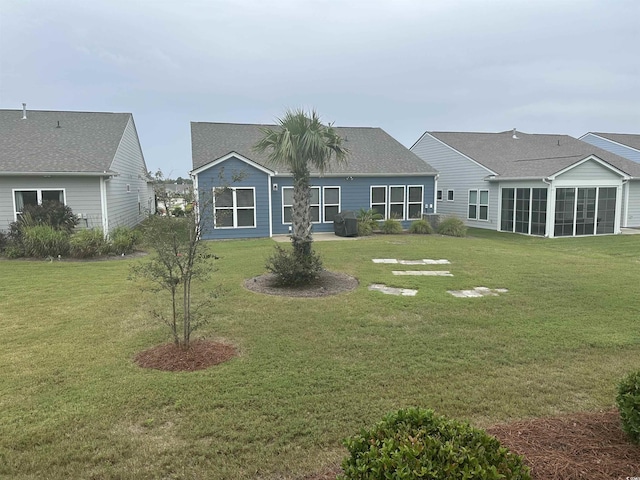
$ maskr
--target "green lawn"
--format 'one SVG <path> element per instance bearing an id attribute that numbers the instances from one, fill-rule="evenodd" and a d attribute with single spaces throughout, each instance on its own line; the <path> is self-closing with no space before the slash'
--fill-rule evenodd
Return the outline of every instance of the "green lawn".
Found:
<path id="1" fill-rule="evenodd" d="M 482 427 L 515 419 L 612 408 L 619 377 L 640 367 L 640 235 L 551 240 L 473 230 L 468 238 L 404 235 L 315 244 L 328 268 L 357 276 L 361 287 L 347 294 L 320 299 L 299 299 L 265 296 L 244 290 L 242 280 L 264 272 L 264 260 L 274 248 L 271 240 L 213 242 L 209 245 L 220 258 L 207 290 L 221 285 L 225 292 L 212 311 L 209 325 L 194 335 L 233 341 L 242 354 L 228 363 L 195 373 L 169 373 L 140 369 L 131 361 L 136 352 L 169 340 L 167 328 L 151 321 L 148 300 L 127 277 L 133 260 L 88 263 L 0 261 L 0 476 L 20 479 L 295 478 L 341 460 L 346 453 L 340 440 L 379 420 L 388 411 L 412 405 L 426 407 Z M 371 263 L 374 258 L 448 258 L 453 277 L 392 277 L 394 266 Z M 499 297 L 457 299 L 445 290 L 477 287 L 510 289 Z M 418 289 L 417 297 L 396 297 L 366 290 L 371 282 Z"/>

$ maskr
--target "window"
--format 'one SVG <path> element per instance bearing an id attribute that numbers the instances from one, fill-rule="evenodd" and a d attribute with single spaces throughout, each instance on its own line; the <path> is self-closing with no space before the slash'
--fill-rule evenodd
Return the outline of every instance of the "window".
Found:
<path id="1" fill-rule="evenodd" d="M 390 186 L 389 205 L 390 217 L 400 220 L 404 220 L 405 216 L 405 186 Z"/>
<path id="2" fill-rule="evenodd" d="M 437 190 L 437 199 L 438 201 L 442 201 L 443 199 L 443 191 L 441 190 Z"/>
<path id="3" fill-rule="evenodd" d="M 488 214 L 489 192 L 488 190 L 470 190 L 468 200 L 468 218 L 471 219 L 488 220 Z"/>
<path id="4" fill-rule="evenodd" d="M 454 201 L 454 190 L 447 190 L 447 201 Z"/>
<path id="5" fill-rule="evenodd" d="M 214 224 L 215 228 L 244 228 L 255 227 L 256 222 L 255 217 L 255 189 L 252 187 L 248 188 L 220 188 L 214 189 Z"/>
<path id="6" fill-rule="evenodd" d="M 560 188 L 556 189 L 554 236 L 590 235 L 599 234 L 614 233 L 615 223 L 617 187 L 590 187 L 588 188 Z"/>
<path id="7" fill-rule="evenodd" d="M 63 189 L 35 189 L 33 190 L 14 190 L 14 202 L 15 208 L 14 212 L 16 220 L 22 212 L 25 205 L 38 205 L 48 201 L 57 201 L 66 205 L 65 198 L 65 193 Z"/>
<path id="8" fill-rule="evenodd" d="M 283 209 L 282 217 L 283 219 L 283 224 L 288 224 L 292 223 L 293 195 L 294 187 L 282 187 Z M 310 187 L 310 214 L 312 223 L 320 223 L 320 187 Z"/>
<path id="9" fill-rule="evenodd" d="M 386 208 L 387 204 L 387 186 L 371 186 L 371 203 L 370 205 L 371 209 L 380 214 L 383 218 L 387 219 L 387 212 Z"/>
<path id="10" fill-rule="evenodd" d="M 423 186 L 422 185 L 418 186 L 408 186 L 408 196 L 407 200 L 408 216 L 407 215 L 408 220 L 422 219 L 423 201 Z"/>
<path id="11" fill-rule="evenodd" d="M 333 222 L 335 215 L 339 213 L 340 209 L 340 187 L 323 187 L 323 222 L 328 223 Z"/>
<path id="12" fill-rule="evenodd" d="M 502 198 L 501 203 L 501 220 L 500 229 L 503 231 L 514 232 L 544 236 L 546 232 L 547 188 L 503 188 L 501 191 Z"/>

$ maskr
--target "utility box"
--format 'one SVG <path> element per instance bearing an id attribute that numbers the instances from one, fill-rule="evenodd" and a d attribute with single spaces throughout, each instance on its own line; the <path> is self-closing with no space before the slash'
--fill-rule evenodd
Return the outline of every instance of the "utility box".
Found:
<path id="1" fill-rule="evenodd" d="M 351 211 L 344 211 L 335 215 L 334 220 L 334 231 L 335 235 L 345 237 L 350 237 L 358 235 L 358 221 L 355 212 Z"/>

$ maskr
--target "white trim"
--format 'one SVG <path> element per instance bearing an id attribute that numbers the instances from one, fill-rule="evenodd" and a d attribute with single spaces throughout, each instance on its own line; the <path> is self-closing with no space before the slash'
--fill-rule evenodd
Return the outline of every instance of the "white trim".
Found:
<path id="1" fill-rule="evenodd" d="M 322 186 L 322 192 L 321 211 L 322 223 L 333 223 L 333 221 L 327 221 L 326 219 L 325 208 L 328 206 L 333 207 L 338 206 L 338 214 L 341 210 L 341 200 L 342 202 L 341 193 L 341 186 L 337 185 L 335 186 Z M 325 190 L 328 189 L 338 189 L 338 201 L 337 205 L 332 203 L 327 205 L 326 202 L 326 197 Z"/>
<path id="2" fill-rule="evenodd" d="M 36 197 L 37 205 L 42 205 L 43 202 L 42 197 L 42 192 L 47 191 L 62 191 L 63 195 L 63 205 L 67 205 L 66 188 L 54 188 L 50 187 L 42 188 L 35 187 L 35 188 L 28 187 L 24 188 L 12 188 L 12 197 L 13 207 L 14 221 L 18 221 L 18 216 L 17 207 L 15 199 L 16 192 L 36 192 Z"/>
<path id="3" fill-rule="evenodd" d="M 594 161 L 599 164 L 603 167 L 609 170 L 620 176 L 627 181 L 630 177 L 626 173 L 607 163 L 595 155 L 592 154 L 573 164 L 563 169 L 548 177 L 549 180 L 555 180 L 559 176 L 589 161 Z"/>
<path id="4" fill-rule="evenodd" d="M 373 188 L 384 188 L 385 190 L 385 200 L 384 204 L 385 212 L 383 216 L 383 220 L 388 218 L 387 213 L 388 215 L 388 186 L 386 185 L 370 185 L 370 209 L 373 209 L 373 196 L 372 194 Z M 377 202 L 376 201 L 375 205 L 381 205 L 381 203 Z"/>
<path id="5" fill-rule="evenodd" d="M 418 220 L 422 219 L 422 216 L 424 212 L 425 207 L 424 196 L 424 192 L 425 190 L 424 185 L 407 185 L 406 202 L 406 220 Z M 420 213 L 419 217 L 411 218 L 409 214 L 409 210 L 410 205 L 419 203 L 417 202 L 410 202 L 410 188 L 420 188 L 421 190 Z"/>
<path id="6" fill-rule="evenodd" d="M 388 207 L 388 218 L 393 218 L 391 210 L 392 205 L 397 205 L 401 203 L 402 205 L 402 217 L 396 219 L 402 221 L 406 220 L 406 216 L 407 212 L 406 213 L 407 203 L 407 194 L 408 190 L 406 185 L 388 185 L 388 202 L 387 200 Z M 403 188 L 403 197 L 402 202 L 391 202 L 391 192 L 393 188 Z"/>
<path id="7" fill-rule="evenodd" d="M 292 225 L 292 222 L 285 222 L 284 217 L 284 211 L 285 207 L 293 208 L 293 193 L 294 187 L 288 185 L 280 187 L 281 192 L 281 219 L 282 225 Z M 318 221 L 311 221 L 312 224 L 322 224 L 322 216 L 323 214 L 322 209 L 321 186 L 309 186 L 310 190 L 314 189 L 318 189 L 318 199 L 319 203 L 315 204 L 310 202 L 310 207 L 317 205 L 319 210 L 318 215 Z M 284 196 L 284 192 L 289 189 L 292 190 L 292 203 L 285 205 Z"/>
<path id="8" fill-rule="evenodd" d="M 223 188 L 232 191 L 232 206 L 219 207 L 220 210 L 231 210 L 233 216 L 232 220 L 233 224 L 232 226 L 217 226 L 216 223 L 215 189 L 220 187 L 212 187 L 213 203 L 213 227 L 218 230 L 241 229 L 257 229 L 257 223 L 256 186 L 247 186 L 245 187 L 227 187 Z M 238 210 L 249 210 L 249 207 L 238 207 L 237 202 L 237 197 L 236 190 L 251 190 L 253 193 L 253 205 L 251 208 L 253 211 L 253 226 L 238 226 L 237 214 Z"/>
<path id="9" fill-rule="evenodd" d="M 224 156 L 210 162 L 195 169 L 190 172 L 190 175 L 198 175 L 203 172 L 233 157 L 234 157 L 263 172 L 269 175 L 274 175 L 278 173 L 274 171 L 269 169 L 268 169 L 257 163 L 245 157 L 234 151 L 232 151 Z"/>
<path id="10" fill-rule="evenodd" d="M 269 233 L 269 238 L 273 237 L 273 221 L 272 198 L 273 187 L 272 182 L 272 177 L 270 174 L 268 177 L 268 203 L 269 209 L 268 213 Z"/>
<path id="11" fill-rule="evenodd" d="M 454 189 L 447 189 L 447 197 L 446 201 L 449 202 L 455 202 L 455 193 Z M 449 192 L 453 193 L 452 194 L 451 197 L 453 198 L 449 199 Z"/>
<path id="12" fill-rule="evenodd" d="M 107 236 L 109 232 L 108 210 L 107 206 L 107 202 L 106 181 L 104 177 L 100 179 L 100 201 L 101 205 L 102 225 L 104 235 Z"/>

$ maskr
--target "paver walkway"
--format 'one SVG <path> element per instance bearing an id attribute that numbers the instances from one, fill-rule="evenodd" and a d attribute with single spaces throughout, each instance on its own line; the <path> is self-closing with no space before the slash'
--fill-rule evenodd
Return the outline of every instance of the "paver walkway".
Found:
<path id="1" fill-rule="evenodd" d="M 445 264 L 450 264 L 449 260 L 443 259 L 435 260 L 431 259 L 413 260 L 408 260 L 386 259 L 372 259 L 373 263 L 391 264 L 414 265 L 422 265 Z"/>
<path id="2" fill-rule="evenodd" d="M 371 291 L 379 291 L 386 294 L 405 296 L 416 296 L 419 290 L 408 289 L 389 287 L 383 284 L 372 284 L 367 288 Z"/>
<path id="3" fill-rule="evenodd" d="M 448 276 L 450 277 L 454 275 L 447 271 L 432 271 L 422 270 L 420 271 L 392 271 L 392 275 L 417 276 Z"/>
<path id="4" fill-rule="evenodd" d="M 490 289 L 486 287 L 476 287 L 471 290 L 453 290 L 446 292 L 456 297 L 463 298 L 475 298 L 487 296 L 497 296 L 501 293 L 505 293 L 508 292 L 508 289 L 501 288 L 495 289 Z"/>

